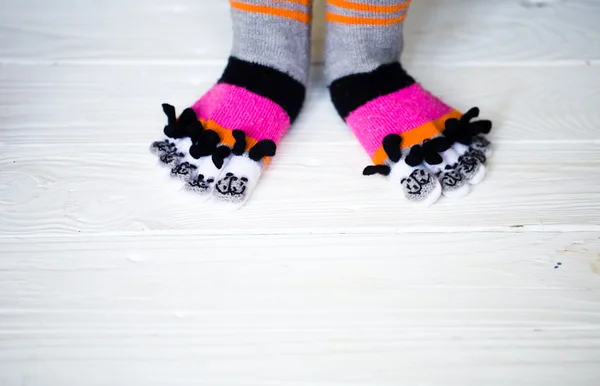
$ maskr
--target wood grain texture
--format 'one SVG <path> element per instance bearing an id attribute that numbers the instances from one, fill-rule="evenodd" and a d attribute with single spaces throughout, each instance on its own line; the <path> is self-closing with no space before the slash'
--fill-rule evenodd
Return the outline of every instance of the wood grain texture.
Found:
<path id="1" fill-rule="evenodd" d="M 476 105 L 496 124 L 491 136 L 495 146 L 486 180 L 461 201 L 442 200 L 427 211 L 410 207 L 388 181 L 359 175 L 370 161 L 330 105 L 319 66 L 313 67 L 306 109 L 283 142 L 248 205 L 238 212 L 222 212 L 174 189 L 147 150 L 164 125 L 159 103 L 169 101 L 181 109 L 195 100 L 217 80 L 229 51 L 231 34 L 226 0 L 108 0 L 4 0 L 0 6 L 0 386 L 99 386 L 196 385 L 219 386 L 539 386 L 597 386 L 600 375 L 600 139 L 600 28 L 600 2 L 593 0 L 414 0 L 407 23 L 405 65 L 420 82 L 460 110 Z M 323 41 L 323 24 L 316 24 L 312 48 L 318 53 Z"/>
<path id="2" fill-rule="evenodd" d="M 522 143 L 498 148 L 489 164 L 489 173 L 484 184 L 475 187 L 470 195 L 458 201 L 443 199 L 430 211 L 413 207 L 401 197 L 400 189 L 381 177 L 363 177 L 360 170 L 370 162 L 358 144 L 337 143 L 333 152 L 331 143 L 314 143 L 303 146 L 290 146 L 283 142 L 274 161 L 243 211 L 225 212 L 209 203 L 198 203 L 193 195 L 174 190 L 166 175 L 159 173 L 157 161 L 145 148 L 122 146 L 71 147 L 59 145 L 43 148 L 43 157 L 31 157 L 37 147 L 5 147 L 5 153 L 0 155 L 0 172 L 3 184 L 0 196 L 0 231 L 6 235 L 29 235 L 143 231 L 248 234 L 277 233 L 404 232 L 424 229 L 443 231 L 515 230 L 515 226 L 540 230 L 561 229 L 600 230 L 600 145 L 561 145 L 541 143 Z"/>
<path id="3" fill-rule="evenodd" d="M 35 244 L 24 240 L 5 241 L 0 255 L 0 375 L 5 384 L 17 384 L 26 378 L 30 384 L 163 384 L 167 383 L 243 385 L 316 383 L 325 385 L 352 384 L 492 384 L 592 384 L 599 374 L 600 354 L 598 255 L 600 240 L 597 232 L 436 234 L 292 236 L 170 236 L 37 238 Z M 281 250 L 294 250 L 294 254 L 282 254 Z"/>
<path id="4" fill-rule="evenodd" d="M 50 145 L 69 143 L 78 145 L 101 144 L 132 144 L 132 148 L 144 147 L 160 135 L 165 119 L 160 106 L 164 101 L 174 104 L 179 111 L 193 103 L 216 82 L 222 71 L 222 65 L 204 66 L 85 66 L 62 65 L 49 67 L 5 65 L 0 73 L 0 141 L 5 144 Z M 417 79 L 450 104 L 464 111 L 474 106 L 479 106 L 483 115 L 496 123 L 491 137 L 495 141 L 556 141 L 562 144 L 573 141 L 588 143 L 600 140 L 600 110 L 596 108 L 600 95 L 600 66 L 586 66 L 574 68 L 526 68 L 482 67 L 475 70 L 467 68 L 446 68 L 413 65 L 409 69 Z M 352 143 L 356 142 L 331 105 L 323 80 L 321 67 L 314 67 L 307 103 L 301 117 L 285 138 L 291 142 Z"/>
<path id="5" fill-rule="evenodd" d="M 97 63 L 128 62 L 180 63 L 186 61 L 204 62 L 223 59 L 228 55 L 231 45 L 231 27 L 227 2 L 210 0 L 180 0 L 170 3 L 160 0 L 95 1 L 91 0 L 60 0 L 47 7 L 45 0 L 3 0 L 0 16 L 0 57 L 5 61 L 22 63 L 59 62 Z M 484 1 L 462 0 L 429 0 L 425 2 L 414 1 L 407 19 L 407 32 L 411 38 L 407 43 L 406 60 L 429 64 L 434 63 L 457 65 L 461 63 L 518 62 L 539 63 L 545 61 L 574 62 L 596 61 L 600 59 L 600 31 L 597 27 L 596 15 L 600 12 L 600 4 L 594 0 L 490 0 Z M 318 43 L 322 41 L 322 28 L 317 28 L 314 40 Z"/>

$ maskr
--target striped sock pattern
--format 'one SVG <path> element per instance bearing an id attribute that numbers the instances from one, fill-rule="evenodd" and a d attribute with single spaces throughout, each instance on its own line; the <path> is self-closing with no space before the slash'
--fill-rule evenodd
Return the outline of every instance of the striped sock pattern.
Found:
<path id="1" fill-rule="evenodd" d="M 287 74 L 305 85 L 308 78 L 310 42 L 310 25 L 312 9 L 311 0 L 230 0 L 234 39 L 231 55 L 242 60 L 267 66 Z"/>
<path id="2" fill-rule="evenodd" d="M 275 155 L 278 144 L 299 113 L 304 101 L 309 64 L 309 36 L 310 2 L 306 0 L 230 0 L 234 31 L 234 41 L 231 55 L 222 76 L 212 88 L 177 117 L 174 107 L 167 104 L 162 105 L 168 121 L 164 129 L 164 138 L 151 144 L 151 151 L 158 156 L 160 164 L 167 167 L 173 180 L 183 182 L 182 187 L 200 197 L 235 208 L 241 207 L 249 198 L 265 168 Z"/>
<path id="3" fill-rule="evenodd" d="M 325 45 L 327 65 L 325 69 L 325 75 L 328 82 L 352 74 L 371 71 L 381 65 L 396 61 L 401 55 L 403 43 L 403 34 L 402 23 L 406 17 L 410 1 L 386 0 L 327 0 L 326 18 L 327 22 L 327 33 Z"/>
<path id="4" fill-rule="evenodd" d="M 490 132 L 491 121 L 473 121 L 480 113 L 476 107 L 464 114 L 449 106 L 426 90 L 406 72 L 398 61 L 402 50 L 402 27 L 411 1 L 385 0 L 328 0 L 325 74 L 329 83 L 330 94 L 335 108 L 348 125 L 374 163 L 363 171 L 364 175 L 381 174 L 400 187 L 404 195 L 409 201 L 427 206 L 433 204 L 442 194 L 448 197 L 462 197 L 470 191 L 469 185 L 479 183 L 485 175 L 485 161 L 491 150 L 489 142 L 481 135 Z"/>

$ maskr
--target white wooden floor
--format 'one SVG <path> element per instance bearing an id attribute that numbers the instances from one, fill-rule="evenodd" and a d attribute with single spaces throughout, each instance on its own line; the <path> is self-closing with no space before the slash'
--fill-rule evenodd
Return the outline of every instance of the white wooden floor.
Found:
<path id="1" fill-rule="evenodd" d="M 443 200 L 426 211 L 408 206 L 382 178 L 362 178 L 361 169 L 370 162 L 329 104 L 320 71 L 316 65 L 306 110 L 278 149 L 278 155 L 247 206 L 237 213 L 222 213 L 166 188 L 147 149 L 164 124 L 160 103 L 166 100 L 183 108 L 208 89 L 220 73 L 229 50 L 231 34 L 226 0 L 1 0 L 0 5 L 0 385 L 54 386 L 177 385 L 238 386 L 357 386 L 443 386 L 600 385 L 600 0 L 415 0 L 408 19 L 405 64 L 421 83 L 461 110 L 476 105 L 497 124 L 491 136 L 496 149 L 485 182 L 460 201 Z M 314 36 L 316 49 L 323 38 L 318 31 Z"/>

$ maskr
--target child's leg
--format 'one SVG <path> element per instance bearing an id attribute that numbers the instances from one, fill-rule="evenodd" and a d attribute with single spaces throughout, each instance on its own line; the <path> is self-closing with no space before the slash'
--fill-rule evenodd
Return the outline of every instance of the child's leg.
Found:
<path id="1" fill-rule="evenodd" d="M 475 108 L 464 114 L 450 107 L 420 86 L 402 67 L 399 62 L 403 40 L 403 25 L 411 0 L 328 0 L 327 11 L 326 62 L 325 70 L 333 103 L 340 115 L 350 127 L 376 165 L 365 168 L 363 175 L 384 174 L 395 184 L 402 187 L 405 196 L 411 201 L 428 205 L 434 203 L 442 193 L 450 197 L 459 197 L 469 193 L 469 184 L 479 183 L 485 174 L 485 155 L 489 155 L 489 143 L 479 134 L 489 132 L 492 123 L 488 121 L 470 121 L 478 116 L 479 111 Z"/>
<path id="2" fill-rule="evenodd" d="M 265 166 L 275 154 L 276 146 L 299 113 L 304 100 L 309 67 L 309 38 L 310 0 L 230 0 L 234 40 L 231 56 L 222 76 L 214 87 L 177 117 L 172 106 L 162 105 L 169 121 L 164 131 L 165 138 L 152 144 L 151 151 L 158 155 L 161 163 L 169 167 L 172 176 L 184 180 L 187 188 L 200 196 L 211 197 L 217 201 L 240 206 L 246 201 L 257 182 Z"/>

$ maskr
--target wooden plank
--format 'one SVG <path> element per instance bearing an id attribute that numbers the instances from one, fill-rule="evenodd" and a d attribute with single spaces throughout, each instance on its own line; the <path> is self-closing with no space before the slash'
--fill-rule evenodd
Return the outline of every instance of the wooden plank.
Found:
<path id="1" fill-rule="evenodd" d="M 74 146 L 106 144 L 133 144 L 144 147 L 159 135 L 165 120 L 159 104 L 167 101 L 174 104 L 180 109 L 190 104 L 211 87 L 222 71 L 222 66 L 157 66 L 57 66 L 53 67 L 4 65 L 0 74 L 0 137 L 3 144 L 43 145 L 70 144 Z M 481 108 L 483 116 L 493 119 L 496 125 L 491 138 L 496 141 L 532 141 L 587 142 L 600 140 L 600 112 L 596 107 L 600 92 L 600 67 L 562 68 L 526 68 L 482 67 L 474 69 L 414 66 L 410 69 L 423 84 L 452 105 L 464 110 L 476 105 Z M 321 68 L 315 68 L 305 111 L 286 138 L 291 142 L 355 143 L 355 139 L 331 106 L 326 88 L 320 77 Z"/>
<path id="2" fill-rule="evenodd" d="M 179 63 L 183 61 L 202 62 L 224 59 L 229 53 L 231 43 L 231 27 L 227 2 L 208 0 L 179 0 L 172 5 L 160 0 L 128 0 L 116 2 L 84 0 L 62 0 L 47 8 L 42 0 L 4 0 L 0 17 L 0 61 L 17 63 L 66 62 L 95 63 L 108 62 Z M 414 2 L 407 20 L 407 49 L 404 57 L 408 61 L 429 64 L 434 63 L 455 64 L 555 61 L 569 63 L 582 63 L 600 60 L 600 32 L 597 27 L 596 15 L 600 12 L 600 4 L 594 0 L 525 0 L 515 1 L 493 0 L 478 2 L 467 0 L 432 0 L 425 2 Z M 322 46 L 324 28 L 319 24 L 314 37 L 315 46 Z"/>
<path id="3" fill-rule="evenodd" d="M 93 236 L 43 237 L 3 239 L 0 251 L 0 381 L 7 385 L 83 384 L 205 384 L 234 385 L 363 384 L 536 385 L 541 383 L 593 385 L 600 373 L 600 321 L 599 304 L 600 240 L 597 232 L 483 233 L 373 235 L 253 236 Z"/>
<path id="4" fill-rule="evenodd" d="M 0 254 L 0 301 L 5 328 L 18 315 L 27 320 L 13 328 L 60 329 L 68 310 L 90 310 L 70 320 L 74 323 L 87 323 L 91 319 L 122 318 L 123 323 L 140 323 L 145 314 L 154 314 L 156 323 L 179 322 L 172 319 L 174 309 L 190 313 L 189 320 L 179 320 L 188 327 L 195 328 L 194 323 L 213 323 L 204 314 L 235 313 L 254 315 L 277 313 L 289 323 L 304 323 L 287 315 L 304 309 L 327 315 L 334 310 L 344 313 L 360 312 L 378 308 L 384 313 L 391 311 L 412 314 L 414 310 L 457 313 L 470 309 L 494 313 L 496 308 L 510 308 L 520 312 L 543 313 L 600 322 L 598 308 L 600 285 L 598 278 L 600 239 L 597 232 L 550 232 L 540 233 L 465 232 L 461 233 L 418 233 L 359 235 L 147 235 L 127 236 L 81 235 L 54 237 L 3 238 Z M 553 325 L 556 321 L 549 317 L 522 321 Z M 431 318 L 428 323 L 436 326 L 452 324 L 450 320 Z M 231 320 L 231 325 L 214 325 L 217 329 L 239 326 L 241 321 Z M 512 297 L 509 293 L 526 292 L 532 296 Z M 378 319 L 367 313 L 361 316 L 372 322 Z M 39 319 L 36 314 L 47 314 L 47 319 Z M 375 304 L 371 302 L 379 295 L 383 297 Z M 412 296 L 422 290 L 422 296 Z"/>
<path id="5" fill-rule="evenodd" d="M 439 63 L 446 65 L 490 63 L 548 65 L 552 63 L 573 64 L 581 64 L 595 62 L 600 58 L 600 31 L 595 20 L 600 12 L 600 3 L 594 0 L 521 0 L 513 1 L 497 0 L 476 2 L 468 0 L 435 0 L 426 2 L 415 2 L 407 19 L 407 45 L 405 59 L 423 64 Z"/>
<path id="6" fill-rule="evenodd" d="M 461 201 L 444 200 L 427 210 L 412 208 L 384 179 L 360 177 L 360 171 L 369 161 L 328 102 L 319 66 L 314 68 L 305 113 L 279 147 L 278 154 L 247 207 L 238 212 L 224 212 L 171 189 L 146 150 L 164 122 L 158 105 L 166 100 L 182 108 L 208 89 L 220 74 L 231 40 L 227 1 L 202 0 L 124 0 L 120 1 L 62 0 L 49 5 L 41 0 L 4 0 L 0 10 L 0 386 L 97 385 L 325 386 L 358 385 L 530 386 L 597 385 L 600 374 L 600 168 L 599 149 L 600 31 L 597 27 L 600 2 L 593 0 L 532 0 L 504 1 L 434 0 L 414 3 L 407 23 L 405 65 L 427 87 L 461 110 L 476 104 L 497 124 L 492 136 L 496 146 L 486 181 Z M 318 51 L 323 40 L 323 24 L 317 25 L 313 48 Z"/>
<path id="7" fill-rule="evenodd" d="M 360 171 L 370 162 L 357 143 L 294 145 L 284 141 L 279 148 L 277 157 L 263 177 L 250 202 L 242 211 L 229 212 L 208 203 L 199 203 L 194 196 L 173 190 L 165 174 L 160 173 L 155 158 L 144 147 L 110 146 L 82 147 L 63 145 L 44 147 L 5 147 L 0 155 L 0 234 L 12 235 L 62 234 L 108 232 L 192 232 L 198 234 L 329 233 L 352 232 L 384 233 L 411 232 L 421 230 L 446 232 L 496 230 L 504 231 L 541 230 L 600 230 L 600 162 L 598 145 L 537 143 L 518 143 L 498 147 L 489 164 L 489 174 L 481 185 L 475 187 L 470 195 L 460 200 L 443 199 L 428 210 L 412 207 L 402 197 L 397 187 L 379 176 L 363 177 Z"/>

